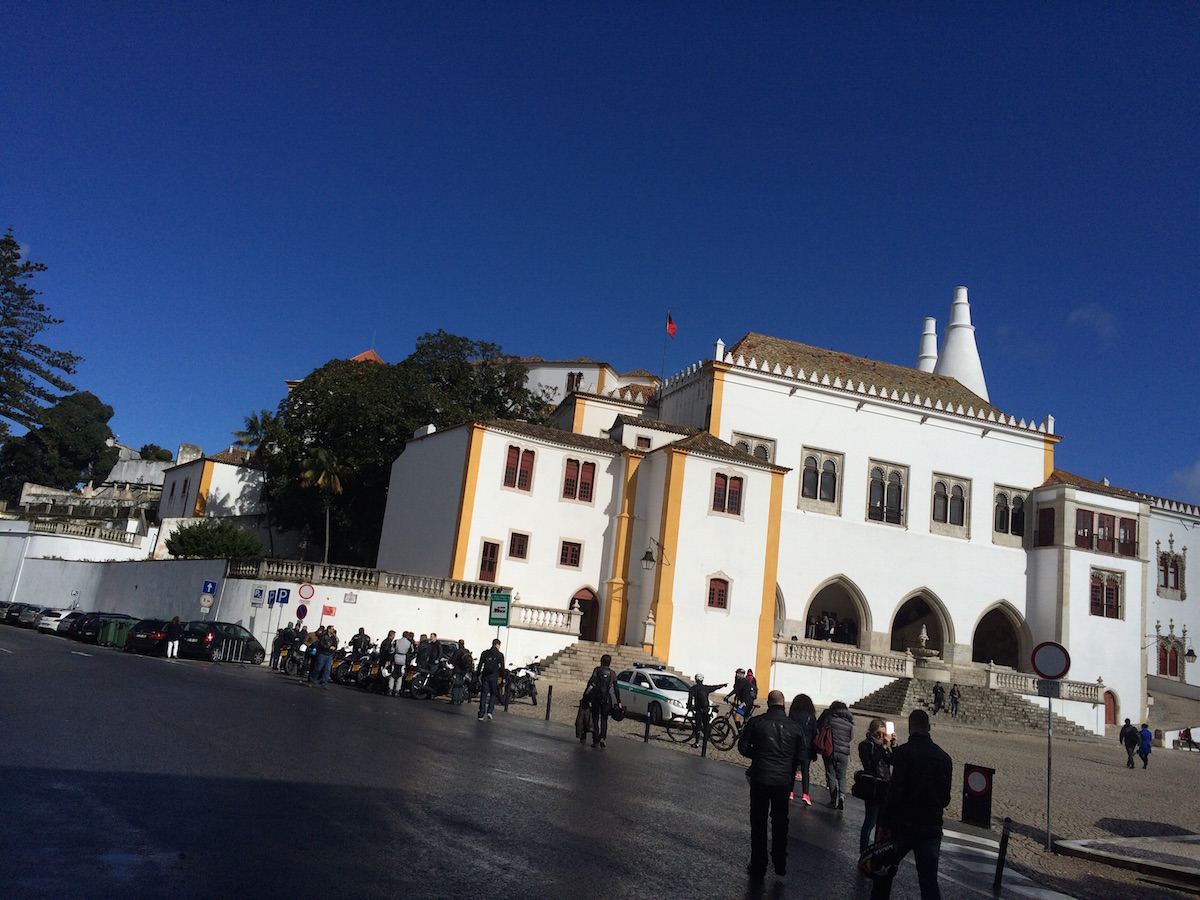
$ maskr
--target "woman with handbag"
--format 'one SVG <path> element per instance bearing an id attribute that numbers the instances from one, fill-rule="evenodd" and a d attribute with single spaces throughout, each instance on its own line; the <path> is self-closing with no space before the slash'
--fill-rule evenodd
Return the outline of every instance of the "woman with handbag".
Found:
<path id="1" fill-rule="evenodd" d="M 887 735 L 885 722 L 880 719 L 872 719 L 869 725 L 867 735 L 857 747 L 863 769 L 861 773 L 856 773 L 855 784 L 852 793 L 865 801 L 864 821 L 860 833 L 860 856 L 872 842 L 872 837 L 887 791 L 891 776 L 892 749 L 895 745 L 895 737 Z"/>
<path id="2" fill-rule="evenodd" d="M 828 808 L 840 810 L 844 808 L 845 785 L 849 758 L 851 752 L 854 720 L 844 701 L 835 700 L 818 719 L 817 726 L 818 735 L 824 726 L 829 725 L 832 747 L 832 752 L 825 756 L 825 775 L 831 798 Z"/>
<path id="3" fill-rule="evenodd" d="M 811 806 L 810 791 L 810 765 L 816 754 L 812 747 L 816 729 L 816 716 L 813 702 L 807 694 L 802 693 L 795 696 L 790 706 L 788 716 L 799 725 L 803 736 L 803 746 L 800 761 L 800 769 L 796 776 L 801 780 L 802 794 L 802 802 L 807 806 Z"/>

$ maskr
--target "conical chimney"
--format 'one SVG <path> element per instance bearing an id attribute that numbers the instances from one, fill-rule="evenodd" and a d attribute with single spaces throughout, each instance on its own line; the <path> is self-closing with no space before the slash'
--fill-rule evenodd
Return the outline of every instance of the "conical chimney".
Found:
<path id="1" fill-rule="evenodd" d="M 917 363 L 918 370 L 926 372 L 934 372 L 938 359 L 936 324 L 936 319 L 932 317 L 925 317 L 923 331 L 920 339 L 919 352 Z"/>
<path id="2" fill-rule="evenodd" d="M 955 379 L 984 400 L 990 400 L 972 326 L 966 287 L 959 286 L 956 290 L 941 352 L 933 371 L 937 374 L 945 375 Z"/>

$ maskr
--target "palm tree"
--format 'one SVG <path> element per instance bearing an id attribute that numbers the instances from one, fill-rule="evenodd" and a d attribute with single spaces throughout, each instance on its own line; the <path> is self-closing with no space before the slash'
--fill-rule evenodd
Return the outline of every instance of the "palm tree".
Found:
<path id="1" fill-rule="evenodd" d="M 257 452 L 266 440 L 268 430 L 274 423 L 274 415 L 269 411 L 264 409 L 260 412 L 252 413 L 244 418 L 245 429 L 232 432 L 236 440 L 236 445 L 247 448 L 253 452 Z"/>
<path id="2" fill-rule="evenodd" d="M 325 546 L 323 563 L 328 563 L 330 532 L 330 509 L 334 497 L 342 493 L 340 471 L 336 457 L 333 453 L 321 448 L 316 448 L 304 464 L 305 468 L 301 475 L 301 485 L 305 488 L 317 488 L 321 495 L 325 514 Z"/>

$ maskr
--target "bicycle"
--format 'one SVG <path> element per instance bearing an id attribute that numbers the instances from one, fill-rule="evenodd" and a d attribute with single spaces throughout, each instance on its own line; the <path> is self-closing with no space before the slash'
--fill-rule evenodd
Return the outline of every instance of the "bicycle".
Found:
<path id="1" fill-rule="evenodd" d="M 742 715 L 742 723 L 738 723 L 734 718 L 736 706 L 731 703 L 728 711 L 723 715 L 712 722 L 710 728 L 709 743 L 717 749 L 725 751 L 732 749 L 740 735 L 741 728 L 753 713 L 755 706 L 752 702 Z"/>
<path id="2" fill-rule="evenodd" d="M 684 717 L 663 723 L 669 740 L 674 743 L 687 743 L 692 741 L 695 730 L 695 718 L 694 713 L 689 713 Z M 710 729 L 713 717 L 710 711 Z"/>

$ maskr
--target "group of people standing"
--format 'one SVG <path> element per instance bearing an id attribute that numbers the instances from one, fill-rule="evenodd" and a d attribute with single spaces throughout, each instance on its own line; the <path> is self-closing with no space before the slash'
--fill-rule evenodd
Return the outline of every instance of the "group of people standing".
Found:
<path id="1" fill-rule="evenodd" d="M 833 751 L 826 758 L 826 778 L 830 793 L 830 808 L 844 809 L 845 777 L 853 734 L 853 718 L 845 704 L 836 700 L 819 718 L 807 694 L 796 695 L 787 711 L 782 691 L 769 692 L 767 713 L 749 720 L 739 736 L 738 751 L 752 761 L 748 773 L 750 784 L 751 856 L 747 871 L 754 881 L 765 877 L 768 859 L 767 823 L 771 824 L 770 858 L 779 877 L 786 874 L 789 802 L 795 799 L 795 781 L 800 778 L 802 801 L 809 805 L 809 765 L 816 757 L 816 735 L 827 725 L 833 739 Z M 865 853 L 874 842 L 893 841 L 895 863 L 913 852 L 922 900 L 940 900 L 937 873 L 944 810 L 951 800 L 952 760 L 931 738 L 929 714 L 921 708 L 909 714 L 909 740 L 899 747 L 881 719 L 873 719 L 857 749 L 864 773 L 874 785 L 864 800 L 866 808 L 860 835 L 860 851 Z M 873 900 L 889 898 L 896 869 L 893 865 L 876 874 L 871 893 Z"/>

